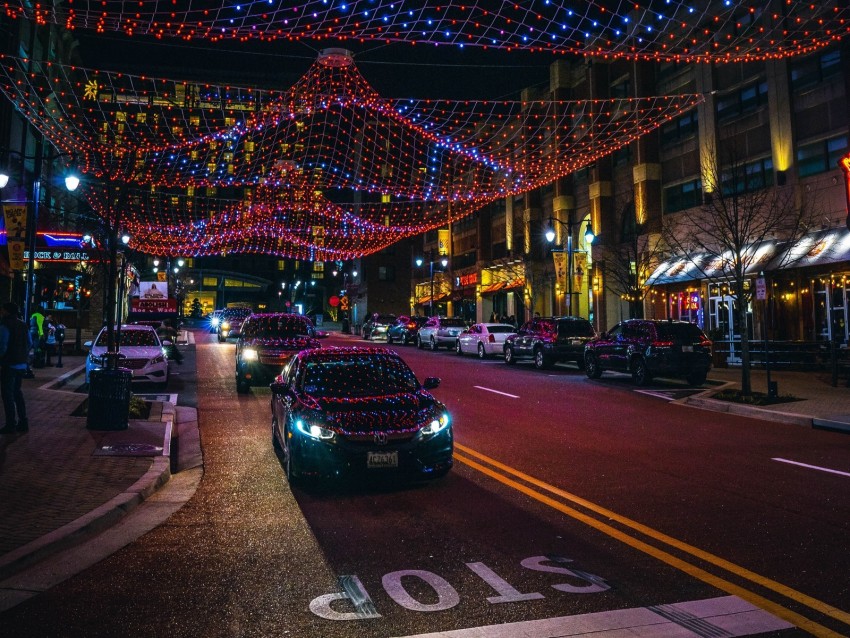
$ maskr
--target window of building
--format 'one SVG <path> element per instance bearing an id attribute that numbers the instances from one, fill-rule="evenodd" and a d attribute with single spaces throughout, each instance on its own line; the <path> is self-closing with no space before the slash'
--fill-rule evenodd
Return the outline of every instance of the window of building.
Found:
<path id="1" fill-rule="evenodd" d="M 795 61 L 790 65 L 790 80 L 792 91 L 799 91 L 811 88 L 840 73 L 841 69 L 841 58 L 839 48 Z"/>
<path id="2" fill-rule="evenodd" d="M 699 205 L 702 201 L 702 188 L 700 178 L 690 181 L 664 188 L 665 213 L 672 213 Z"/>
<path id="3" fill-rule="evenodd" d="M 717 116 L 720 121 L 728 120 L 756 110 L 767 103 L 767 81 L 762 81 L 744 87 L 727 95 L 719 97 L 716 102 Z"/>
<path id="4" fill-rule="evenodd" d="M 799 176 L 803 177 L 820 173 L 836 168 L 839 159 L 848 152 L 848 140 L 846 135 L 842 135 L 799 146 L 796 155 Z"/>
<path id="5" fill-rule="evenodd" d="M 390 266 L 378 266 L 378 281 L 395 281 L 395 271 L 394 267 Z"/>
<path id="6" fill-rule="evenodd" d="M 774 179 L 773 167 L 771 158 L 764 158 L 740 165 L 724 171 L 721 177 L 722 191 L 724 195 L 756 191 L 773 185 Z"/>
<path id="7" fill-rule="evenodd" d="M 673 145 L 697 134 L 698 130 L 698 116 L 696 111 L 692 110 L 681 117 L 669 122 L 661 127 L 661 145 L 666 146 Z"/>

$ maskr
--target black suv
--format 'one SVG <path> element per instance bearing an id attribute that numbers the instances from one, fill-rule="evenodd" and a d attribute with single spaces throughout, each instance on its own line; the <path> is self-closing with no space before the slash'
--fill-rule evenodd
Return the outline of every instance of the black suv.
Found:
<path id="1" fill-rule="evenodd" d="M 525 323 L 516 334 L 510 336 L 506 339 L 504 347 L 505 362 L 511 366 L 521 359 L 532 359 L 537 370 L 551 367 L 555 362 L 575 361 L 580 369 L 584 366 L 584 345 L 597 335 L 588 319 L 578 317 L 566 316 L 564 317 L 537 317 Z"/>
<path id="2" fill-rule="evenodd" d="M 386 339 L 387 329 L 396 321 L 396 316 L 392 314 L 384 314 L 374 313 L 362 324 L 361 335 L 365 340 L 377 339 L 382 337 Z"/>
<path id="3" fill-rule="evenodd" d="M 394 323 L 387 330 L 386 336 L 388 345 L 398 341 L 404 345 L 415 342 L 416 335 L 420 327 L 426 323 L 428 317 L 420 316 L 409 316 L 403 315 L 398 317 Z"/>
<path id="4" fill-rule="evenodd" d="M 599 378 L 605 369 L 631 373 L 637 385 L 645 385 L 655 376 L 682 377 L 691 385 L 698 386 L 704 383 L 711 366 L 711 342 L 697 325 L 683 321 L 635 319 L 623 321 L 587 344 L 585 351 L 585 367 L 587 376 L 594 379 Z"/>
<path id="5" fill-rule="evenodd" d="M 251 314 L 245 321 L 236 345 L 236 378 L 237 392 L 246 393 L 252 385 L 267 385 L 278 375 L 291 357 L 301 350 L 320 346 L 317 333 L 310 319 L 303 315 L 286 313 Z"/>

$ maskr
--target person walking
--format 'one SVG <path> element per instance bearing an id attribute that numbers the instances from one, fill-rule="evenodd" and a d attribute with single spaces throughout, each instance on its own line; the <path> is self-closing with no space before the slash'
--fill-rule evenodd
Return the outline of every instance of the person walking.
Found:
<path id="1" fill-rule="evenodd" d="M 7 301 L 0 308 L 0 389 L 5 415 L 5 426 L 0 430 L 0 434 L 8 434 L 14 432 L 25 432 L 29 430 L 25 402 L 21 387 L 27 367 L 28 354 L 32 344 L 31 337 L 26 324 L 18 316 L 19 310 L 17 304 Z"/>
<path id="2" fill-rule="evenodd" d="M 46 366 L 53 367 L 52 358 L 55 352 L 57 344 L 56 333 L 56 324 L 51 314 L 48 314 L 45 318 L 43 324 L 44 345 L 46 356 Z"/>
<path id="3" fill-rule="evenodd" d="M 32 314 L 29 320 L 29 329 L 31 341 L 33 348 L 33 368 L 39 368 L 44 367 L 44 337 L 43 326 L 45 317 L 37 308 Z"/>

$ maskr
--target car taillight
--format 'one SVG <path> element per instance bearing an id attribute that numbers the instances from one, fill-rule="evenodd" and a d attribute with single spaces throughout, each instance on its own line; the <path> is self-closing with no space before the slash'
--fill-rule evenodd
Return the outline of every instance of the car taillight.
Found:
<path id="1" fill-rule="evenodd" d="M 495 338 L 493 334 L 489 334 L 488 337 L 488 342 L 491 343 L 495 343 Z"/>
<path id="2" fill-rule="evenodd" d="M 673 346 L 674 342 L 671 340 L 664 341 L 656 340 L 651 343 L 651 346 L 657 348 L 663 348 L 667 347 L 668 348 Z"/>
<path id="3" fill-rule="evenodd" d="M 410 330 L 414 330 L 416 328 L 416 324 L 412 322 L 407 324 L 407 328 Z"/>
<path id="4" fill-rule="evenodd" d="M 712 341 L 704 335 L 703 334 L 700 338 L 700 345 L 706 348 L 711 348 L 713 345 Z"/>

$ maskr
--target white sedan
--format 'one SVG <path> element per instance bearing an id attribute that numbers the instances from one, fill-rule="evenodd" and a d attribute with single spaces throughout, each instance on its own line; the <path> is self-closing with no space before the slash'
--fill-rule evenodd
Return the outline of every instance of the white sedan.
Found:
<path id="1" fill-rule="evenodd" d="M 171 345 L 170 341 L 161 341 L 153 326 L 135 325 L 122 325 L 120 329 L 120 340 L 118 329 L 114 332 L 119 354 L 124 356 L 119 359 L 118 367 L 130 369 L 133 374 L 132 381 L 151 381 L 166 386 L 168 381 L 168 360 L 163 347 Z M 84 345 L 91 350 L 86 358 L 86 383 L 90 382 L 90 374 L 92 370 L 104 368 L 103 355 L 108 351 L 108 330 L 104 327 L 93 342 L 88 341 Z"/>
<path id="2" fill-rule="evenodd" d="M 456 340 L 455 351 L 458 355 L 475 354 L 481 359 L 487 358 L 488 356 L 503 355 L 503 350 L 505 339 L 516 332 L 516 328 L 510 324 L 492 323 L 478 323 L 461 333 Z"/>

